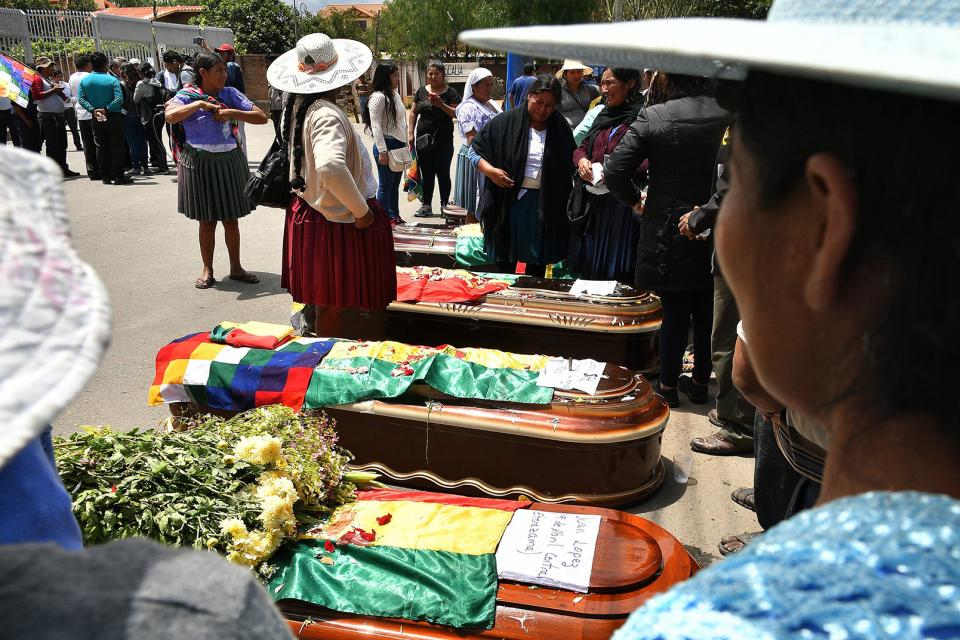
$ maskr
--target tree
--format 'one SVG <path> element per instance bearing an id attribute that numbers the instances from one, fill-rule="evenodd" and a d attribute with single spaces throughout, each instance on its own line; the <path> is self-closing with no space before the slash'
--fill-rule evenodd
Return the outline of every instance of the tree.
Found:
<path id="1" fill-rule="evenodd" d="M 701 17 L 728 17 L 761 19 L 765 17 L 771 4 L 771 0 L 624 0 L 623 16 L 625 20 L 700 16 Z M 612 21 L 614 0 L 602 0 L 601 7 L 596 19 L 603 22 Z"/>
<path id="2" fill-rule="evenodd" d="M 349 10 L 333 11 L 328 15 L 324 15 L 319 12 L 312 14 L 308 14 L 301 20 L 301 30 L 303 35 L 307 34 L 321 32 L 332 38 L 339 38 L 356 40 L 371 45 L 373 38 L 373 27 L 365 29 L 358 24 L 355 15 Z"/>
<path id="3" fill-rule="evenodd" d="M 279 0 L 209 0 L 203 11 L 195 20 L 196 24 L 203 26 L 229 28 L 234 32 L 235 46 L 238 53 L 281 53 L 293 47 L 297 15 L 290 6 Z"/>

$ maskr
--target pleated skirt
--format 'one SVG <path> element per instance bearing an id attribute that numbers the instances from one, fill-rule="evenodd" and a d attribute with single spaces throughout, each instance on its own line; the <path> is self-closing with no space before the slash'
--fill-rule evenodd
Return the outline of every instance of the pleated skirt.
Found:
<path id="1" fill-rule="evenodd" d="M 385 211 L 376 199 L 368 199 L 367 204 L 374 213 L 374 224 L 360 231 L 351 223 L 330 222 L 301 198 L 295 197 L 287 211 L 283 242 L 283 262 L 281 268 L 281 284 L 292 296 L 295 302 L 315 305 L 365 309 L 383 309 L 396 298 L 396 266 L 393 249 L 392 227 Z"/>
<path id="2" fill-rule="evenodd" d="M 190 219 L 207 222 L 236 220 L 249 214 L 253 208 L 243 191 L 249 176 L 249 168 L 245 155 L 239 147 L 227 152 L 211 152 L 199 150 L 186 143 L 179 154 L 177 167 L 178 189 L 178 211 Z"/>
<path id="3" fill-rule="evenodd" d="M 479 180 L 483 177 L 472 164 L 468 157 L 469 145 L 462 145 L 458 154 L 455 179 L 454 196 L 454 204 L 463 208 L 470 214 L 475 214 L 477 210 L 478 193 L 480 185 Z"/>
<path id="4" fill-rule="evenodd" d="M 640 231 L 640 223 L 635 220 L 632 208 L 622 204 L 614 196 L 607 194 L 596 211 L 585 236 L 571 235 L 571 244 L 569 258 L 569 265 L 572 270 L 581 274 L 584 279 L 602 280 L 623 279 L 632 284 L 636 265 L 637 249 Z"/>

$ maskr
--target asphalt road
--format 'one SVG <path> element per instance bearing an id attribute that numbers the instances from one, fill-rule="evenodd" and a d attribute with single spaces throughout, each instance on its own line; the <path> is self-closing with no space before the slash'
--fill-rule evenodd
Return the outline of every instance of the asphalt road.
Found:
<path id="1" fill-rule="evenodd" d="M 223 320 L 287 322 L 292 298 L 279 287 L 280 258 L 283 218 L 281 210 L 260 208 L 241 221 L 242 259 L 245 268 L 261 276 L 259 285 L 248 285 L 222 279 L 211 290 L 196 290 L 192 284 L 201 272 L 196 224 L 176 212 L 177 186 L 173 175 L 138 178 L 132 186 L 108 186 L 82 178 L 64 182 L 75 242 L 81 256 L 94 267 L 108 288 L 113 304 L 113 342 L 96 376 L 53 424 L 56 434 L 67 434 L 86 424 L 110 425 L 117 428 L 152 427 L 169 415 L 165 407 L 147 407 L 147 393 L 154 374 L 154 359 L 158 349 L 173 339 L 195 331 L 207 330 Z M 735 505 L 728 496 L 734 488 L 752 485 L 753 459 L 743 457 L 719 458 L 695 454 L 690 482 L 683 486 L 672 481 L 672 456 L 687 449 L 690 438 L 714 431 L 705 417 L 706 408 L 687 404 L 674 411 L 664 437 L 663 456 L 667 462 L 668 480 L 655 496 L 627 510 L 642 514 L 671 530 L 702 563 L 718 559 L 717 543 L 723 535 L 758 530 L 754 514 Z M 254 167 L 272 142 L 273 126 L 246 126 L 251 162 Z M 215 275 L 219 278 L 228 274 L 228 262 L 220 233 L 215 260 Z M 73 169 L 83 172 L 83 154 L 70 150 L 68 160 Z M 409 218 L 417 207 L 401 197 L 402 216 Z M 440 211 L 437 193 L 433 210 Z"/>

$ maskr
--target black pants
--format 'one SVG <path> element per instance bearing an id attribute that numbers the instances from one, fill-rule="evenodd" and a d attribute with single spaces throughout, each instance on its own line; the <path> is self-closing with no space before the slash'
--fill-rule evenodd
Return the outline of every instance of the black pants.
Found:
<path id="1" fill-rule="evenodd" d="M 80 150 L 82 146 L 82 140 L 78 130 L 78 121 L 75 108 L 71 107 L 64 110 L 64 116 L 67 124 L 71 132 L 75 149 Z"/>
<path id="2" fill-rule="evenodd" d="M 757 411 L 754 432 L 755 469 L 754 478 L 754 494 L 757 518 L 761 527 L 766 530 L 800 511 L 813 506 L 819 496 L 820 484 L 802 476 L 793 469 L 777 445 L 773 425 Z"/>
<path id="3" fill-rule="evenodd" d="M 94 116 L 93 123 L 94 138 L 97 150 L 97 160 L 101 170 L 102 179 L 118 180 L 124 178 L 124 170 L 127 148 L 123 126 L 123 115 L 119 113 L 108 112 L 106 122 L 100 122 Z"/>
<path id="4" fill-rule="evenodd" d="M 94 138 L 93 123 L 93 119 L 79 120 L 79 129 L 84 151 L 87 176 L 92 180 L 100 180 L 102 176 L 97 154 L 97 147 Z"/>
<path id="5" fill-rule="evenodd" d="M 66 121 L 63 113 L 39 113 L 40 132 L 43 142 L 46 146 L 46 156 L 54 161 L 65 171 L 69 169 L 66 160 L 67 146 Z"/>
<path id="6" fill-rule="evenodd" d="M 144 133 L 147 143 L 149 151 L 149 161 L 150 165 L 157 169 L 164 170 L 168 168 L 166 153 L 162 141 L 162 134 L 164 122 L 164 118 L 157 113 L 151 120 L 143 125 Z"/>
<path id="7" fill-rule="evenodd" d="M 270 110 L 270 118 L 273 125 L 275 131 L 275 135 L 276 139 L 280 139 L 280 131 L 282 115 L 282 110 Z"/>
<path id="8" fill-rule="evenodd" d="M 12 142 L 15 147 L 20 147 L 21 145 L 19 130 L 15 121 L 20 119 L 11 108 L 6 110 L 0 110 L 0 145 L 6 145 L 9 130 L 9 136 Z"/>
<path id="9" fill-rule="evenodd" d="M 452 137 L 448 139 L 442 139 L 438 138 L 430 149 L 417 151 L 417 158 L 422 178 L 423 200 L 424 206 L 428 207 L 432 206 L 435 180 L 439 185 L 441 206 L 446 206 L 450 202 L 451 184 L 450 169 L 453 156 L 453 142 Z"/>
<path id="10" fill-rule="evenodd" d="M 17 127 L 22 147 L 28 150 L 40 153 L 42 146 L 42 140 L 40 132 L 40 126 L 36 114 L 31 114 L 28 110 L 27 115 L 29 123 L 25 122 L 20 116 L 15 114 L 14 121 Z"/>
<path id="11" fill-rule="evenodd" d="M 666 387 L 676 387 L 682 368 L 682 360 L 688 341 L 690 319 L 693 318 L 694 330 L 694 364 L 693 379 L 699 383 L 708 383 L 712 369 L 711 352 L 711 338 L 713 307 L 713 290 L 693 292 L 659 292 L 662 308 L 662 320 L 659 349 L 661 364 L 661 384 Z"/>

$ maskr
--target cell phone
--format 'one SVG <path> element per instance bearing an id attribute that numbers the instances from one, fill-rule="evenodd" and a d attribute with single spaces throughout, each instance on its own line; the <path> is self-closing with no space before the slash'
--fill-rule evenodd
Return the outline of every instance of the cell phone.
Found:
<path id="1" fill-rule="evenodd" d="M 193 44 L 197 45 L 201 45 L 203 44 L 205 40 L 203 37 L 199 36 L 193 38 Z"/>

